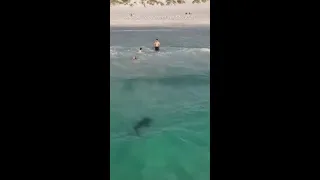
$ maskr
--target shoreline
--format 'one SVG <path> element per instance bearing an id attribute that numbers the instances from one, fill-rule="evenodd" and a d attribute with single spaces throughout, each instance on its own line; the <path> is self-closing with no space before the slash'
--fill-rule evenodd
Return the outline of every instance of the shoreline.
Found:
<path id="1" fill-rule="evenodd" d="M 199 4 L 192 4 L 192 0 L 186 0 L 186 3 L 184 4 L 165 6 L 148 6 L 144 7 L 142 6 L 138 6 L 130 7 L 121 5 L 117 6 L 110 6 L 110 27 L 210 27 L 210 1 L 205 3 Z"/>
<path id="2" fill-rule="evenodd" d="M 208 24 L 182 24 L 176 23 L 171 24 L 167 23 L 162 25 L 156 24 L 116 24 L 114 25 L 110 24 L 110 28 L 210 28 L 210 23 Z"/>

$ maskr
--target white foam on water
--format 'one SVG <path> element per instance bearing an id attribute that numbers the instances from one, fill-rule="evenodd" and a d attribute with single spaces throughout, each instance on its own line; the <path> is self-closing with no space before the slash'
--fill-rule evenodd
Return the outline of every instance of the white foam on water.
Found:
<path id="1" fill-rule="evenodd" d="M 116 58 L 120 56 L 132 56 L 139 55 L 152 57 L 156 56 L 154 57 L 161 56 L 159 57 L 166 56 L 170 56 L 174 54 L 178 54 L 177 55 L 182 53 L 189 54 L 196 56 L 203 53 L 210 54 L 210 49 L 208 48 L 187 48 L 167 47 L 161 47 L 161 51 L 157 52 L 154 51 L 153 48 L 147 47 L 142 46 L 143 51 L 142 53 L 138 53 L 138 48 L 134 47 L 123 47 L 111 46 L 110 49 L 111 58 Z"/>
<path id="2" fill-rule="evenodd" d="M 134 29 L 122 29 L 120 30 L 111 30 L 111 32 L 150 32 L 154 31 L 155 32 L 166 32 L 177 31 L 179 30 L 173 29 L 148 29 L 144 30 Z"/>
<path id="3" fill-rule="evenodd" d="M 208 48 L 201 48 L 200 51 L 205 52 L 209 52 L 210 54 L 210 49 Z"/>

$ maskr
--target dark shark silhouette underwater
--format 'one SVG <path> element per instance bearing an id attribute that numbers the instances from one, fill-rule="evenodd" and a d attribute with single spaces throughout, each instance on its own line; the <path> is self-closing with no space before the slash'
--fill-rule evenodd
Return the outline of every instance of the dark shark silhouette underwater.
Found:
<path id="1" fill-rule="evenodd" d="M 145 117 L 143 118 L 139 121 L 138 121 L 134 127 L 134 129 L 137 135 L 140 136 L 140 134 L 139 130 L 144 127 L 150 127 L 150 123 L 151 124 L 153 120 L 151 118 Z"/>

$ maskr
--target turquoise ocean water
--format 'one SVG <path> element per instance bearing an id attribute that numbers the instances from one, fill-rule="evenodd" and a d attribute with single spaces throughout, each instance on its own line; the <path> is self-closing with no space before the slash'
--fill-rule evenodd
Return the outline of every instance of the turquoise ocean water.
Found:
<path id="1" fill-rule="evenodd" d="M 111 70 L 110 79 L 110 172 L 110 180 L 208 180 L 210 176 L 210 75 L 210 28 L 201 27 L 184 29 L 178 28 L 112 28 L 110 52 L 111 56 L 110 65 Z M 142 129 L 140 136 L 136 135 L 132 126 L 143 117 L 148 117 L 153 119 L 150 127 Z M 153 41 L 157 38 L 161 41 L 160 52 L 156 53 L 152 48 Z M 141 46 L 144 53 L 136 53 Z M 137 56 L 138 60 L 132 61 L 132 56 Z"/>

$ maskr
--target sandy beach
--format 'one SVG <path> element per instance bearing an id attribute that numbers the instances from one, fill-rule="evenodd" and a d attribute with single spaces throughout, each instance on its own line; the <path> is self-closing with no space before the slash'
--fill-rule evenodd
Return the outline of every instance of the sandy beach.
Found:
<path id="1" fill-rule="evenodd" d="M 210 26 L 210 2 L 203 3 L 199 4 L 192 4 L 192 0 L 186 0 L 186 4 L 180 4 L 168 6 L 153 5 L 155 6 L 147 5 L 145 8 L 143 5 L 139 4 L 132 7 L 123 5 L 110 6 L 110 27 L 150 27 L 154 26 L 165 27 L 181 27 L 204 26 Z"/>

